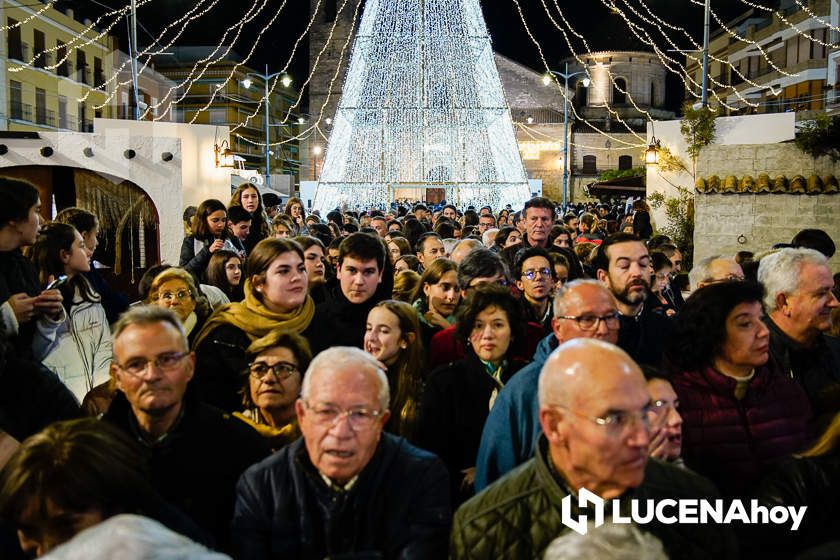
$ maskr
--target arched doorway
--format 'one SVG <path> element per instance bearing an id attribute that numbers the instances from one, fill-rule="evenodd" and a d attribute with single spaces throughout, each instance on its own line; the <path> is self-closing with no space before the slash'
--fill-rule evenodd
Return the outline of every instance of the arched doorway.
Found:
<path id="1" fill-rule="evenodd" d="M 43 218 L 51 220 L 56 213 L 67 207 L 77 206 L 97 215 L 100 225 L 97 248 L 92 259 L 106 268 L 99 270 L 114 289 L 128 294 L 130 298 L 136 298 L 136 286 L 146 268 L 160 261 L 159 217 L 158 211 L 149 195 L 134 183 L 117 177 L 80 168 L 53 166 L 20 166 L 3 168 L 0 172 L 0 176 L 27 180 L 38 188 L 41 196 Z"/>

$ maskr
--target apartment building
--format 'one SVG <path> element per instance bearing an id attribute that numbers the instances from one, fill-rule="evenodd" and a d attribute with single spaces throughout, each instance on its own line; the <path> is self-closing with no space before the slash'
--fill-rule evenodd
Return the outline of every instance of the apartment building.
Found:
<path id="1" fill-rule="evenodd" d="M 59 11 L 44 4 L 11 0 L 0 0 L 0 22 L 5 26 L 0 43 L 0 129 L 14 131 L 53 130 L 92 131 L 94 117 L 110 117 L 104 85 L 113 70 L 110 53 L 114 50 L 113 40 L 94 27 L 90 21 L 77 21 L 72 10 Z"/>
<path id="2" fill-rule="evenodd" d="M 722 108 L 726 115 L 790 112 L 805 113 L 809 111 L 824 110 L 833 97 L 832 91 L 834 80 L 829 80 L 829 58 L 833 51 L 827 45 L 832 44 L 837 34 L 831 32 L 830 21 L 836 18 L 837 0 L 779 0 L 774 11 L 769 11 L 753 8 L 727 24 L 727 28 L 713 31 L 710 40 L 709 88 L 715 93 L 708 96 L 711 105 L 720 105 L 723 100 L 731 108 Z M 702 69 L 699 52 L 692 52 L 686 59 L 687 72 L 698 84 L 702 83 Z M 700 85 L 689 84 L 690 99 L 699 96 Z M 728 62 L 731 66 L 715 59 Z"/>
<path id="3" fill-rule="evenodd" d="M 184 46 L 171 49 L 172 54 L 157 61 L 157 71 L 176 84 L 182 92 L 174 100 L 177 104 L 177 121 L 189 122 L 234 127 L 241 125 L 231 136 L 231 149 L 242 158 L 245 169 L 265 170 L 265 109 L 263 101 L 265 82 L 260 76 L 265 70 L 258 71 L 242 64 L 242 59 L 235 51 L 222 47 Z M 290 81 L 286 86 L 279 78 L 269 98 L 269 142 L 288 141 L 271 147 L 270 164 L 272 174 L 286 174 L 299 176 L 300 168 L 299 141 L 293 139 L 306 124 L 306 119 L 298 113 L 298 109 L 289 110 L 297 101 L 299 94 Z M 216 60 L 207 69 L 203 63 L 196 68 L 196 63 L 203 60 Z M 227 80 L 233 71 L 234 77 Z M 272 73 L 278 69 L 268 69 Z"/>

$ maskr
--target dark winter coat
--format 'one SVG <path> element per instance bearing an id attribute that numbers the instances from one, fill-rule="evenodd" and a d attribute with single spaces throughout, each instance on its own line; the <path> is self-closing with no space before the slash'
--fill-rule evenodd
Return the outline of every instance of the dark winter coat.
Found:
<path id="1" fill-rule="evenodd" d="M 784 462 L 760 483 L 756 496 L 761 503 L 767 507 L 782 506 L 808 507 L 801 525 L 797 531 L 781 530 L 772 526 L 757 527 L 755 532 L 747 535 L 753 546 L 763 551 L 773 551 L 770 558 L 793 558 L 798 552 L 837 540 L 840 533 L 840 450 L 836 449 L 823 456 L 790 459 Z"/>
<path id="2" fill-rule="evenodd" d="M 179 267 L 183 268 L 189 272 L 200 282 L 206 281 L 206 271 L 212 255 L 208 247 L 212 244 L 212 240 L 198 240 L 192 235 L 184 237 L 180 254 Z M 201 249 L 195 250 L 197 245 L 201 245 Z"/>
<path id="3" fill-rule="evenodd" d="M 38 432 L 52 423 L 57 421 L 73 419 L 81 416 L 79 404 L 75 397 L 54 373 L 39 363 L 22 359 L 10 353 L 0 357 L 0 429 L 20 441 Z"/>
<path id="4" fill-rule="evenodd" d="M 317 306 L 314 318 L 308 329 L 303 335 L 308 339 L 313 355 L 333 346 L 347 346 L 363 348 L 368 313 L 381 299 L 375 294 L 365 302 L 359 304 L 351 303 L 337 285 L 325 302 Z"/>
<path id="5" fill-rule="evenodd" d="M 459 504 L 474 494 L 473 482 L 474 472 L 482 431 L 490 409 L 490 399 L 494 390 L 499 391 L 512 375 L 524 366 L 522 362 L 510 361 L 502 373 L 500 383 L 491 376 L 475 353 L 470 350 L 466 358 L 441 367 L 430 374 L 421 399 L 418 417 L 417 444 L 439 456 L 449 469 L 453 506 Z M 464 473 L 468 470 L 472 473 L 468 476 Z"/>
<path id="6" fill-rule="evenodd" d="M 687 466 L 712 480 L 726 496 L 745 495 L 778 461 L 804 449 L 809 441 L 809 423 L 811 419 L 811 410 L 805 393 L 798 384 L 766 364 L 757 369 L 744 397 L 739 401 L 735 397 L 736 380 L 709 367 L 702 371 L 680 372 L 673 375 L 671 381 L 680 401 L 680 413 L 683 419 L 683 457 Z"/>
<path id="7" fill-rule="evenodd" d="M 656 312 L 652 303 L 644 305 L 641 314 L 637 317 L 620 315 L 620 327 L 617 345 L 624 350 L 640 365 L 648 365 L 658 368 L 661 364 L 663 356 L 672 328 L 672 320 Z M 653 294 L 647 297 L 654 298 Z"/>
<path id="8" fill-rule="evenodd" d="M 150 446 L 141 436 L 131 407 L 123 392 L 118 392 L 103 419 L 123 430 L 142 445 L 149 458 L 152 485 L 162 497 L 192 518 L 200 528 L 213 535 L 220 549 L 227 549 L 229 541 L 229 526 L 233 513 L 236 482 L 245 470 L 268 455 L 269 449 L 259 434 L 239 420 L 214 408 L 190 398 L 185 399 L 183 414 L 165 437 Z"/>
<path id="9" fill-rule="evenodd" d="M 787 336 L 769 317 L 765 321 L 770 331 L 770 350 L 771 356 L 783 373 L 788 375 L 799 383 L 807 394 L 815 417 L 821 428 L 825 427 L 836 413 L 840 412 L 840 339 L 820 334 L 814 347 L 805 347 Z"/>
<path id="10" fill-rule="evenodd" d="M 261 560 L 269 558 L 292 558 L 302 560 L 330 558 L 438 559 L 445 558 L 451 518 L 446 470 L 437 457 L 411 446 L 405 439 L 383 432 L 377 450 L 350 490 L 329 487 L 311 462 L 302 438 L 282 449 L 269 458 L 247 470 L 237 485 L 236 507 L 232 527 L 233 544 L 239 560 Z"/>

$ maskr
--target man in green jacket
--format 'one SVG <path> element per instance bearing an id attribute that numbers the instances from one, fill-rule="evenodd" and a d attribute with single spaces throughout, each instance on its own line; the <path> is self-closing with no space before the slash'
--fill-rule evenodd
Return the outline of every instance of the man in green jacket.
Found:
<path id="1" fill-rule="evenodd" d="M 718 493 L 712 484 L 698 475 L 648 457 L 650 438 L 650 399 L 642 372 L 629 356 L 619 348 L 603 341 L 576 338 L 560 346 L 547 360 L 539 380 L 539 419 L 543 431 L 534 457 L 464 504 L 456 513 L 450 546 L 450 557 L 454 559 L 515 559 L 540 558 L 552 540 L 570 530 L 569 526 L 586 516 L 593 520 L 594 508 L 578 506 L 577 493 L 584 489 L 606 501 L 605 517 L 608 521 L 613 511 L 611 500 L 618 499 L 622 516 L 630 516 L 630 499 L 642 500 L 640 510 L 646 511 L 645 500 L 682 499 L 716 499 Z M 728 525 L 662 524 L 655 518 L 639 528 L 660 538 L 670 558 L 737 558 L 737 544 Z M 562 499 L 571 495 L 570 514 L 564 523 Z"/>

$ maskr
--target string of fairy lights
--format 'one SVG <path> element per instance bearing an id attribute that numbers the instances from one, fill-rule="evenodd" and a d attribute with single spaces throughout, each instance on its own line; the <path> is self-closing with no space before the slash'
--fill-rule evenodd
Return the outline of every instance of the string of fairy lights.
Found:
<path id="1" fill-rule="evenodd" d="M 188 122 L 195 122 L 225 91 L 224 87 L 248 71 L 248 64 L 265 36 L 280 17 L 288 1 L 283 0 L 258 31 L 245 32 L 247 26 L 265 13 L 270 0 L 247 3 L 245 13 L 225 30 L 206 56 L 196 61 L 184 77 L 169 87 L 162 96 L 145 108 L 141 119 L 166 120 L 170 113 L 208 73 L 213 72 L 214 80 L 235 45 L 247 44 L 248 48 L 242 60 L 225 67 L 220 86 L 209 94 L 209 100 L 193 112 Z M 701 64 L 701 45 L 688 30 L 658 15 L 645 0 L 599 0 L 612 16 L 620 18 L 629 34 L 648 47 L 668 72 L 679 77 L 688 95 L 698 98 L 702 85 L 694 73 Z M 586 38 L 563 11 L 559 0 L 540 0 L 541 14 L 527 16 L 519 0 L 511 0 L 521 23 L 546 73 L 550 73 L 551 67 L 545 54 L 544 41 L 533 30 L 533 17 L 544 17 L 561 37 L 577 65 L 588 77 L 594 52 Z M 722 57 L 710 53 L 708 59 L 721 67 L 721 74 L 708 73 L 708 91 L 715 105 L 728 109 L 755 108 L 768 104 L 743 91 L 755 88 L 777 97 L 781 92 L 781 86 L 758 83 L 732 56 Z M 25 64 L 9 63 L 9 72 L 18 72 L 40 60 L 42 69 L 53 70 L 67 62 L 73 51 L 101 40 L 129 14 L 130 4 L 105 12 L 65 44 L 48 47 L 33 53 Z M 223 0 L 198 0 L 190 9 L 163 27 L 154 42 L 136 53 L 141 65 L 139 74 L 149 71 L 153 58 L 175 45 L 190 27 L 200 25 Z M 574 119 L 619 147 L 638 148 L 647 142 L 622 115 L 629 113 L 604 102 L 610 120 L 627 132 L 616 133 L 588 120 L 573 103 L 568 103 Z M 343 77 L 343 67 L 340 63 L 328 81 L 327 96 L 321 107 L 309 108 L 313 117 L 294 134 L 268 144 L 275 146 L 302 140 L 314 134 L 328 140 L 323 127 L 324 111 Z M 710 9 L 710 15 L 729 40 L 758 55 L 769 68 L 786 78 L 796 77 L 778 64 L 768 52 L 767 45 L 728 25 L 716 10 Z M 277 125 L 286 125 L 302 106 L 305 89 L 321 70 L 322 59 L 329 49 L 334 56 L 333 38 L 340 18 L 335 17 L 323 46 L 312 60 L 308 74 L 300 83 L 297 96 L 285 111 Z M 790 15 L 749 0 L 740 0 L 745 6 L 774 18 L 797 37 L 827 49 L 836 48 L 827 32 L 825 39 L 791 20 Z M 130 61 L 125 60 L 97 86 L 84 89 L 77 100 L 84 103 L 94 91 L 104 92 L 106 99 L 93 107 L 100 109 L 111 103 L 119 90 L 131 84 L 131 79 L 121 80 Z M 292 49 L 271 82 L 267 96 L 274 94 L 281 76 L 287 73 L 305 40 L 323 12 L 322 0 L 313 1 L 309 20 L 297 37 Z M 627 81 L 607 68 L 606 75 L 611 86 L 634 111 L 634 119 L 654 120 L 645 103 L 637 103 Z M 231 127 L 231 134 L 252 145 L 265 147 L 266 143 L 242 135 L 238 132 L 259 116 L 264 94 L 251 112 L 247 110 L 242 119 Z M 818 14 L 803 0 L 794 0 L 798 10 L 826 31 L 840 32 L 840 27 L 831 24 L 825 15 Z M 4 32 L 20 27 L 40 17 L 53 6 L 55 0 L 50 0 L 20 21 L 0 26 Z M 339 14 L 354 6 L 352 21 L 360 20 L 361 1 L 342 0 L 338 9 Z M 354 35 L 350 34 L 340 43 L 340 60 L 344 62 Z M 570 93 L 552 73 L 553 83 L 565 103 Z M 737 86 L 722 82 L 723 69 L 733 77 Z M 50 64 L 43 64 L 47 54 L 56 53 L 64 49 Z M 153 0 L 137 0 L 138 8 L 148 4 Z M 703 0 L 690 0 L 691 5 L 704 6 Z M 681 59 L 668 51 L 680 53 Z"/>

